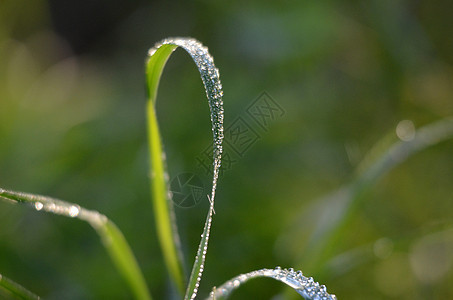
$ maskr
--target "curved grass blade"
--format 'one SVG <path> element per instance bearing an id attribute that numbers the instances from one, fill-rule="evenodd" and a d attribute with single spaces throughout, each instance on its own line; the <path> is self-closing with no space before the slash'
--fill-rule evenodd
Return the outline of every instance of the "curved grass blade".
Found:
<path id="1" fill-rule="evenodd" d="M 172 202 L 171 203 L 168 188 L 168 176 L 166 172 L 165 159 L 155 109 L 155 102 L 157 94 L 158 84 L 165 64 L 169 57 L 176 48 L 174 45 L 166 45 L 154 54 L 149 60 L 146 67 L 148 89 L 149 99 L 147 103 L 148 131 L 148 136 L 151 167 L 151 191 L 157 230 L 159 241 L 167 268 L 172 279 L 181 295 L 184 293 L 186 282 L 183 270 L 182 255 Z"/>
<path id="2" fill-rule="evenodd" d="M 364 194 L 384 175 L 412 155 L 431 146 L 446 140 L 453 138 L 453 119 L 445 119 L 418 129 L 411 141 L 399 141 L 387 148 L 380 151 L 380 156 L 375 154 L 375 148 L 371 151 L 373 159 L 369 157 L 364 159 L 366 167 L 362 165 L 359 169 L 363 170 L 352 182 L 321 201 L 318 201 L 299 218 L 303 222 L 293 227 L 297 228 L 307 228 L 307 222 L 314 222 L 314 229 L 303 251 L 298 265 L 303 265 L 310 273 L 320 275 L 323 265 L 331 256 L 337 242 L 343 235 L 343 231 L 347 229 L 345 225 L 364 198 Z M 287 239 L 297 234 L 292 230 L 285 234 Z"/>
<path id="3" fill-rule="evenodd" d="M 275 279 L 284 283 L 295 290 L 298 293 L 305 299 L 310 300 L 320 299 L 329 300 L 337 300 L 336 296 L 328 294 L 324 285 L 320 285 L 310 277 L 308 278 L 303 275 L 301 271 L 295 272 L 292 268 L 288 269 L 282 269 L 278 267 L 274 269 L 263 269 L 240 275 L 228 281 L 219 287 L 218 288 L 214 288 L 207 300 L 220 300 L 227 299 L 233 291 L 249 280 L 260 277 L 266 277 Z"/>
<path id="4" fill-rule="evenodd" d="M 205 257 L 207 249 L 210 229 L 214 210 L 214 200 L 221 160 L 223 133 L 223 122 L 224 114 L 222 97 L 223 93 L 218 70 L 214 64 L 212 56 L 208 53 L 208 49 L 195 39 L 187 38 L 168 38 L 156 44 L 149 52 L 149 59 L 146 65 L 149 100 L 147 105 L 150 157 L 152 164 L 152 187 L 153 203 L 155 211 L 159 237 L 165 260 L 171 276 L 180 290 L 184 284 L 182 268 L 182 261 L 179 248 L 179 240 L 174 218 L 173 207 L 168 189 L 164 155 L 156 117 L 155 104 L 158 85 L 164 65 L 173 51 L 178 47 L 183 48 L 193 59 L 199 70 L 206 92 L 210 108 L 214 143 L 213 152 L 213 179 L 210 200 L 210 206 L 203 232 L 185 295 L 185 299 L 195 299 L 204 266 Z"/>
<path id="5" fill-rule="evenodd" d="M 2 291 L 7 295 L 9 295 L 11 299 L 36 300 L 38 300 L 41 298 L 28 290 L 19 284 L 0 274 L 0 291 Z M 2 293 L 0 293 L 1 297 Z"/>
<path id="6" fill-rule="evenodd" d="M 121 232 L 112 221 L 109 220 L 106 216 L 94 211 L 83 208 L 78 205 L 49 197 L 25 193 L 6 190 L 0 188 L 0 199 L 14 202 L 27 203 L 31 205 L 38 211 L 42 211 L 73 218 L 77 218 L 87 222 L 93 227 L 101 238 L 103 244 L 121 275 L 125 279 L 136 299 L 148 300 L 152 299 L 143 276 L 132 252 L 126 240 Z"/>

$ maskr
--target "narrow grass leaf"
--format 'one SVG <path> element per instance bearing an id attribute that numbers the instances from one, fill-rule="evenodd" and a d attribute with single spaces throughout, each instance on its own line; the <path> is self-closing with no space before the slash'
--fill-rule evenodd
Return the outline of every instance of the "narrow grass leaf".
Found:
<path id="1" fill-rule="evenodd" d="M 322 299 L 327 300 L 335 300 L 337 299 L 335 295 L 328 294 L 325 286 L 316 282 L 310 277 L 305 277 L 301 271 L 295 271 L 291 268 L 289 269 L 283 269 L 279 267 L 273 269 L 263 269 L 254 271 L 244 274 L 242 274 L 228 281 L 219 287 L 215 287 L 207 300 L 218 300 L 227 299 L 233 291 L 240 287 L 244 283 L 251 279 L 262 277 L 268 277 L 282 282 L 292 288 L 304 298 L 308 300 Z"/>
<path id="2" fill-rule="evenodd" d="M 41 299 L 40 298 L 40 297 L 31 292 L 19 284 L 6 277 L 1 274 L 0 275 L 0 291 L 4 293 L 0 293 L 0 296 L 5 297 L 12 299 L 35 300 Z"/>
<path id="3" fill-rule="evenodd" d="M 180 241 L 176 225 L 174 210 L 168 194 L 168 176 L 165 170 L 165 158 L 163 152 L 154 106 L 150 100 L 147 105 L 149 144 L 151 167 L 151 192 L 157 230 L 159 241 L 167 268 L 172 279 L 180 293 L 183 294 L 186 283 L 183 269 L 182 256 Z"/>
<path id="4" fill-rule="evenodd" d="M 213 150 L 213 177 L 211 194 L 209 198 L 210 206 L 199 246 L 186 291 L 185 299 L 194 299 L 197 293 L 203 270 L 214 208 L 214 200 L 221 160 L 223 135 L 223 122 L 224 114 L 222 97 L 223 93 L 218 70 L 214 64 L 212 56 L 208 53 L 208 49 L 195 39 L 189 38 L 168 38 L 156 44 L 149 52 L 149 59 L 146 66 L 149 97 L 148 106 L 148 126 L 150 154 L 152 165 L 152 174 L 153 200 L 160 242 L 170 274 L 178 287 L 183 285 L 182 267 L 178 236 L 174 219 L 173 206 L 168 188 L 167 176 L 165 168 L 165 161 L 156 117 L 155 106 L 158 85 L 166 60 L 177 47 L 183 48 L 193 59 L 199 70 L 206 92 L 210 109 L 214 143 Z"/>
<path id="5" fill-rule="evenodd" d="M 383 176 L 417 152 L 446 140 L 453 138 L 453 119 L 445 119 L 423 127 L 416 131 L 411 139 L 397 141 L 387 148 L 380 147 L 380 155 L 376 155 L 376 147 L 371 151 L 373 159 L 367 156 L 358 170 L 362 170 L 353 181 L 322 200 L 318 201 L 299 218 L 298 224 L 291 227 L 297 230 L 306 230 L 309 226 L 307 222 L 314 224 L 314 229 L 302 253 L 298 265 L 303 265 L 311 274 L 318 274 L 322 269 L 323 265 L 331 256 L 339 239 L 344 235 L 344 230 L 347 230 L 346 224 L 364 198 L 364 194 Z M 291 236 L 298 235 L 294 230 L 289 230 L 282 240 L 292 240 Z"/>
<path id="6" fill-rule="evenodd" d="M 94 211 L 83 208 L 78 205 L 49 197 L 25 193 L 6 190 L 0 188 L 0 199 L 15 203 L 27 203 L 31 205 L 38 211 L 43 211 L 72 218 L 76 218 L 88 222 L 96 231 L 99 235 L 106 249 L 118 270 L 129 286 L 136 299 L 147 300 L 151 299 L 146 283 L 132 251 L 120 230 L 106 216 Z"/>

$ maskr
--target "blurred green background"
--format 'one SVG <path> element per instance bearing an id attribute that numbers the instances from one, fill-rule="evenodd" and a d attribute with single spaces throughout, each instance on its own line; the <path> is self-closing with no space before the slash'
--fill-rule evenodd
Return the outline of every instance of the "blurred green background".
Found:
<path id="1" fill-rule="evenodd" d="M 148 48 L 167 36 L 192 36 L 208 46 L 220 71 L 224 94 L 226 128 L 241 116 L 260 137 L 222 176 L 218 188 L 215 218 L 200 295 L 205 297 L 211 288 L 241 273 L 265 267 L 295 267 L 321 281 L 341 299 L 453 299 L 453 188 L 453 141 L 447 141 L 415 155 L 380 179 L 353 213 L 324 264 L 338 266 L 322 271 L 325 265 L 304 268 L 304 244 L 312 228 L 296 227 L 312 204 L 351 181 L 362 158 L 383 137 L 394 132 L 400 120 L 411 120 L 416 128 L 453 115 L 453 2 L 448 0 L 296 1 L 108 1 L 4 0 L 0 2 L 0 187 L 53 196 L 105 213 L 121 228 L 133 249 L 156 299 L 171 299 L 172 292 L 156 238 L 149 193 L 145 116 L 144 62 Z M 130 299 L 129 290 L 113 266 L 94 231 L 84 222 L 36 212 L 23 206 L 0 202 L 0 272 L 47 299 Z M 211 142 L 209 112 L 199 74 L 189 56 L 179 49 L 168 62 L 161 83 L 157 106 L 171 177 L 186 172 L 196 174 L 208 188 L 210 180 L 196 159 Z M 195 208 L 176 208 L 188 270 L 193 262 L 208 205 L 205 197 Z M 270 122 L 264 130 L 247 117 L 247 109 L 264 90 L 286 113 Z M 233 299 L 280 299 L 288 294 L 279 283 L 266 279 L 250 282 L 233 295 Z"/>

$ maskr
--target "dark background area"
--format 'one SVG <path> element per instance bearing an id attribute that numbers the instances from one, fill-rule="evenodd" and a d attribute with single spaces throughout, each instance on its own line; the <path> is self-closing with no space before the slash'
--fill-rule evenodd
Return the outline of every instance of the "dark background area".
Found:
<path id="1" fill-rule="evenodd" d="M 158 245 L 149 193 L 147 149 L 145 122 L 145 88 L 144 63 L 149 47 L 168 36 L 191 36 L 201 41 L 214 57 L 224 87 L 225 127 L 235 123 L 240 116 L 257 134 L 258 138 L 225 172 L 219 181 L 215 216 L 200 297 L 205 297 L 212 288 L 239 274 L 266 267 L 293 267 L 304 271 L 304 243 L 310 229 L 294 228 L 305 211 L 319 199 L 349 183 L 355 176 L 357 166 L 374 145 L 387 135 L 395 136 L 395 129 L 402 120 L 410 120 L 416 128 L 453 115 L 453 3 L 447 0 L 435 1 L 258 1 L 80 1 L 8 0 L 0 2 L 0 186 L 9 189 L 53 196 L 105 213 L 120 227 L 134 251 L 155 299 L 170 299 L 170 285 Z M 453 222 L 452 218 L 453 142 L 449 140 L 418 153 L 378 181 L 351 217 L 325 264 L 348 258 L 338 272 L 321 272 L 317 278 L 341 299 L 448 299 L 453 297 Z M 84 222 L 37 212 L 24 206 L 0 202 L 0 272 L 47 299 L 126 299 L 132 297 L 93 230 Z M 211 143 L 209 112 L 199 74 L 189 56 L 179 49 L 167 63 L 161 82 L 157 106 L 171 177 L 187 172 L 195 174 L 208 188 L 211 181 L 197 159 Z M 192 264 L 208 206 L 205 198 L 194 208 L 176 208 L 188 270 Z M 277 299 L 284 289 L 280 283 L 265 279 L 250 282 L 233 295 L 232 299 Z M 247 115 L 247 110 L 264 92 L 286 112 L 270 121 L 264 129 Z"/>

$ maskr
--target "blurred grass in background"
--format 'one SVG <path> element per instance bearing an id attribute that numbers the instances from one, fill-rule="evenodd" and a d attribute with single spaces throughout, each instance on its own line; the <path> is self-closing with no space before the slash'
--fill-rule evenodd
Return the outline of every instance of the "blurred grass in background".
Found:
<path id="1" fill-rule="evenodd" d="M 263 267 L 292 266 L 305 270 L 303 265 L 297 265 L 309 232 L 297 231 L 290 239 L 282 237 L 307 207 L 350 181 L 364 155 L 384 136 L 393 132 L 400 120 L 411 120 L 417 128 L 453 114 L 453 38 L 452 3 L 446 0 L 430 1 L 302 1 L 232 3 L 224 1 L 167 2 L 133 1 L 43 1 L 7 0 L 0 3 L 0 182 L 2 187 L 57 197 L 105 213 L 121 228 L 132 247 L 156 298 L 170 298 L 168 279 L 157 244 L 148 192 L 145 118 L 144 61 L 147 49 L 166 36 L 193 36 L 209 47 L 219 69 L 225 93 L 226 128 L 235 121 L 264 90 L 287 112 L 264 129 L 246 118 L 260 138 L 221 178 L 205 275 L 201 283 L 201 295 L 233 276 Z M 452 140 L 415 155 L 378 182 L 348 223 L 349 229 L 332 251 L 347 262 L 338 270 L 322 274 L 322 282 L 341 299 L 407 299 L 452 298 L 453 264 L 453 188 Z M 47 299 L 72 299 L 129 298 L 128 291 L 91 229 L 81 222 L 39 213 L 0 202 L 0 272 Z M 180 49 L 167 64 L 159 91 L 158 111 L 171 177 L 184 172 L 195 173 L 207 186 L 210 181 L 196 159 L 211 142 L 208 108 L 201 81 L 189 58 Z M 177 210 L 186 258 L 191 266 L 208 205 L 205 198 L 196 208 Z M 279 283 L 259 281 L 249 283 L 232 297 L 236 299 L 266 299 L 282 291 Z"/>

